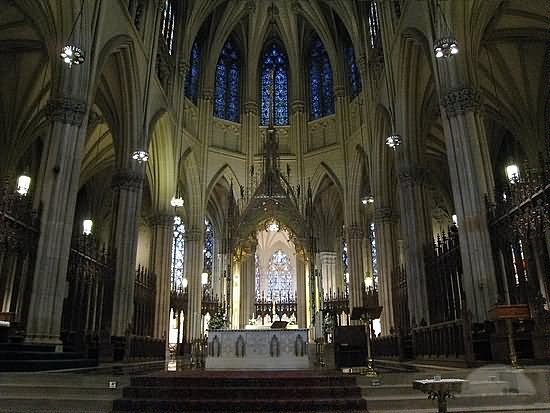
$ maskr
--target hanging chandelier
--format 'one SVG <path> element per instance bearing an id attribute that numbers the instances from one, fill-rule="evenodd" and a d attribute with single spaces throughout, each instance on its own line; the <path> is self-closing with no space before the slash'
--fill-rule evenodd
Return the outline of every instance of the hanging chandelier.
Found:
<path id="1" fill-rule="evenodd" d="M 84 0 L 82 0 L 79 12 L 76 17 L 65 45 L 61 50 L 59 55 L 63 62 L 70 68 L 74 65 L 79 65 L 85 62 L 85 55 L 82 49 L 73 43 L 74 42 L 73 35 L 76 25 L 80 21 L 80 34 L 82 34 L 82 20 L 81 18 L 84 4 Z"/>
<path id="2" fill-rule="evenodd" d="M 132 159 L 136 160 L 138 163 L 147 162 L 149 158 L 149 154 L 147 151 L 141 150 L 137 150 L 132 153 Z"/>
<path id="3" fill-rule="evenodd" d="M 442 58 L 448 58 L 454 55 L 459 53 L 457 42 L 455 38 L 451 36 L 447 36 L 439 39 L 434 42 L 434 49 L 435 57 L 439 59 Z"/>
<path id="4" fill-rule="evenodd" d="M 275 218 L 272 218 L 265 222 L 265 230 L 268 232 L 277 232 L 280 230 L 280 226 L 278 222 Z"/>
<path id="5" fill-rule="evenodd" d="M 386 140 L 386 145 L 391 148 L 395 150 L 396 150 L 398 146 L 400 146 L 402 142 L 402 139 L 400 135 L 396 133 L 392 133 Z"/>

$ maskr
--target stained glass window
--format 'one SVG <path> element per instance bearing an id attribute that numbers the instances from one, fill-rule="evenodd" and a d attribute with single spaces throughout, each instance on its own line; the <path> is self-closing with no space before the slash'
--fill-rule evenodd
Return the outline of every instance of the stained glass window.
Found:
<path id="1" fill-rule="evenodd" d="M 270 259 L 268 267 L 268 297 L 274 301 L 280 301 L 294 296 L 293 285 L 293 269 L 291 265 L 290 260 L 287 254 L 281 250 L 277 250 Z"/>
<path id="2" fill-rule="evenodd" d="M 171 56 L 173 52 L 174 37 L 175 29 L 175 18 L 176 14 L 175 7 L 173 0 L 165 0 L 164 5 L 163 17 L 162 21 L 161 30 L 161 36 L 163 40 L 165 48 Z"/>
<path id="3" fill-rule="evenodd" d="M 310 119 L 316 119 L 334 113 L 333 79 L 331 66 L 327 53 L 323 44 L 317 36 L 312 40 L 309 58 L 309 83 L 310 105 Z"/>
<path id="4" fill-rule="evenodd" d="M 174 216 L 173 235 L 172 261 L 171 272 L 171 290 L 183 290 L 184 266 L 184 243 L 185 227 L 180 216 Z"/>
<path id="5" fill-rule="evenodd" d="M 208 274 L 212 274 L 213 259 L 214 247 L 214 235 L 212 225 L 206 218 L 205 220 L 205 227 L 204 246 L 203 251 L 204 267 L 204 271 L 208 273 Z"/>
<path id="6" fill-rule="evenodd" d="M 378 10 L 377 2 L 375 0 L 371 0 L 368 10 L 369 37 L 370 43 L 370 47 L 373 48 L 377 47 L 379 44 L 380 24 Z"/>
<path id="7" fill-rule="evenodd" d="M 349 294 L 349 262 L 347 241 L 344 237 L 342 240 L 342 263 L 344 279 L 344 283 L 345 291 L 346 295 Z"/>
<path id="8" fill-rule="evenodd" d="M 189 67 L 188 71 L 186 75 L 185 90 L 185 96 L 187 97 L 196 104 L 198 95 L 198 91 L 200 72 L 200 59 L 201 53 L 200 46 L 196 40 L 193 44 L 191 51 Z"/>
<path id="9" fill-rule="evenodd" d="M 378 283 L 378 267 L 377 250 L 376 241 L 375 228 L 375 224 L 371 223 L 369 228 L 370 230 L 371 255 L 372 265 L 372 269 L 373 281 L 375 287 Z"/>
<path id="10" fill-rule="evenodd" d="M 270 92 L 273 85 L 274 97 L 274 107 L 273 120 L 275 125 L 288 125 L 288 60 L 286 54 L 277 43 L 271 43 L 266 49 L 262 59 L 261 80 L 261 125 L 268 125 L 270 120 L 271 110 L 271 103 Z"/>
<path id="11" fill-rule="evenodd" d="M 214 103 L 214 115 L 220 118 L 236 122 L 239 120 L 240 110 L 240 66 L 239 53 L 231 41 L 227 41 L 224 46 L 221 53 L 216 67 Z"/>
<path id="12" fill-rule="evenodd" d="M 351 96 L 357 96 L 361 92 L 362 86 L 359 69 L 355 59 L 355 55 L 353 47 L 349 46 L 351 47 L 346 47 L 344 51 L 345 55 L 347 76 L 348 79 Z"/>

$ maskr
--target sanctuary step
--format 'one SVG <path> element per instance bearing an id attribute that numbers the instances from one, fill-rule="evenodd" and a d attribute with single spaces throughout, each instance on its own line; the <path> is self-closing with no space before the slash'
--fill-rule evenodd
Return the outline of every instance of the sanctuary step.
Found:
<path id="1" fill-rule="evenodd" d="M 361 390 L 357 385 L 354 377 L 343 376 L 334 372 L 325 374 L 308 372 L 275 372 L 271 371 L 255 372 L 192 372 L 168 373 L 151 376 L 131 377 L 131 384 L 123 390 L 123 398 L 113 402 L 113 411 L 117 413 L 126 412 L 152 413 L 167 412 L 198 413 L 214 412 L 235 413 L 271 412 L 283 413 L 314 412 L 334 413 L 339 412 L 366 412 L 366 402 L 361 396 Z"/>
<path id="2" fill-rule="evenodd" d="M 128 383 L 128 379 L 124 377 L 108 375 L 93 375 L 78 373 L 26 373 L 0 373 L 0 413 L 50 413 L 54 412 L 71 413 L 109 413 L 112 408 L 112 400 L 122 395 L 122 386 Z M 117 380 L 117 388 L 109 388 L 110 380 Z"/>
<path id="3" fill-rule="evenodd" d="M 84 354 L 73 352 L 55 352 L 53 346 L 48 346 L 19 343 L 0 343 L 0 371 L 10 372 L 21 371 L 36 371 L 57 370 L 97 366 L 97 360 L 86 358 Z"/>

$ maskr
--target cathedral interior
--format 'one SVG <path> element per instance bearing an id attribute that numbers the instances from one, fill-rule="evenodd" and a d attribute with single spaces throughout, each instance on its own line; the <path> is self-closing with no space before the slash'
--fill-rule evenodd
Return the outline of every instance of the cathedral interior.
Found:
<path id="1" fill-rule="evenodd" d="M 285 353 L 283 334 L 297 334 L 289 357 L 301 355 L 310 373 L 359 368 L 365 387 L 401 386 L 410 385 L 412 365 L 421 378 L 455 373 L 462 379 L 483 366 L 505 366 L 482 377 L 489 388 L 522 371 L 535 390 L 516 387 L 518 411 L 550 411 L 550 377 L 543 367 L 550 359 L 550 4 L 537 0 L 0 0 L 0 213 L 0 373 L 0 383 L 30 383 L 20 371 L 84 371 L 91 381 L 120 370 L 119 384 L 145 365 L 186 371 L 203 371 L 226 349 L 223 332 L 240 335 L 231 351 L 244 360 L 255 350 L 252 332 L 268 331 L 276 321 L 283 331 L 268 339 L 270 358 Z M 370 412 L 387 411 L 382 398 L 362 390 Z M 0 396 L 0 411 L 16 408 L 25 396 Z M 114 404 L 104 411 L 156 411 Z M 65 384 L 71 375 L 52 378 Z M 103 411 L 91 402 L 88 409 Z"/>

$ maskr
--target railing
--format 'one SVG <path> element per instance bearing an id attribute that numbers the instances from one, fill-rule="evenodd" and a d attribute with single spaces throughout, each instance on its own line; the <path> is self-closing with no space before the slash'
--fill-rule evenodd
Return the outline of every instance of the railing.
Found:
<path id="1" fill-rule="evenodd" d="M 101 331 L 106 328 L 104 317 L 110 317 L 110 314 L 104 314 L 104 309 L 109 295 L 105 292 L 112 290 L 114 268 L 112 255 L 108 250 L 99 246 L 99 242 L 91 235 L 83 235 L 73 240 L 70 251 L 67 275 L 68 295 L 64 302 L 61 335 L 65 346 L 75 351 L 90 352 L 96 347 L 100 339 Z"/>
<path id="2" fill-rule="evenodd" d="M 156 275 L 144 267 L 138 266 L 135 276 L 134 305 L 133 333 L 137 336 L 153 336 L 153 328 L 155 308 L 156 290 Z"/>
<path id="3" fill-rule="evenodd" d="M 213 315 L 219 312 L 221 308 L 220 304 L 220 300 L 218 295 L 214 295 L 207 290 L 203 290 L 201 305 L 201 313 L 204 317 L 207 314 Z"/>
<path id="4" fill-rule="evenodd" d="M 457 319 L 457 320 L 435 324 L 431 324 L 430 326 L 414 328 L 412 329 L 413 351 L 416 358 L 426 358 L 431 359 L 435 358 L 442 359 L 461 359 L 469 361 L 473 359 L 471 344 L 471 326 L 468 320 Z"/>
<path id="5" fill-rule="evenodd" d="M 127 347 L 126 352 L 128 360 L 134 360 L 147 358 L 148 359 L 155 358 L 164 359 L 166 352 L 166 344 L 165 340 L 151 337 L 138 336 L 134 335 L 130 335 L 127 339 L 126 344 Z"/>
<path id="6" fill-rule="evenodd" d="M 9 185 L 2 183 L 0 187 L 0 311 L 12 324 L 12 331 L 18 336 L 22 335 L 25 327 L 31 292 L 40 225 L 38 212 L 32 209 L 32 199 L 28 196 L 18 196 Z"/>
<path id="7" fill-rule="evenodd" d="M 410 330 L 410 320 L 408 304 L 407 279 L 407 275 L 404 266 L 396 266 L 392 272 L 392 302 L 394 313 L 394 319 L 395 325 L 392 330 L 398 330 L 405 334 Z"/>
<path id="8" fill-rule="evenodd" d="M 424 251 L 426 282 L 426 287 L 429 292 L 428 297 L 428 305 L 431 323 L 438 323 L 460 319 L 463 309 L 462 266 L 458 234 L 456 226 L 451 226 L 448 232 L 437 236 L 433 243 L 425 246 Z"/>

